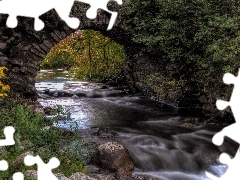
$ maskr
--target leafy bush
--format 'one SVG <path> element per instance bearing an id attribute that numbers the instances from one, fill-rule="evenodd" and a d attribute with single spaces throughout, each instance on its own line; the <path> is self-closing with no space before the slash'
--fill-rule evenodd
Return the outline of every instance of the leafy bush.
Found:
<path id="1" fill-rule="evenodd" d="M 202 89 L 203 102 L 207 104 L 211 103 L 214 106 L 216 98 L 228 98 L 229 91 L 227 86 L 223 86 L 222 75 L 226 72 L 230 72 L 236 74 L 240 65 L 240 47 L 239 43 L 240 37 L 239 22 L 240 10 L 240 0 L 194 0 L 190 1 L 182 0 L 137 0 L 135 1 L 127 1 L 123 6 L 123 11 L 126 21 L 125 28 L 133 33 L 133 41 L 140 43 L 145 45 L 142 50 L 151 54 L 158 63 L 165 67 L 170 63 L 174 63 L 179 66 L 177 69 L 180 77 L 189 82 L 196 82 Z M 173 77 L 170 77 L 167 69 L 163 79 L 171 81 Z"/>
<path id="2" fill-rule="evenodd" d="M 160 100 L 169 99 L 171 99 L 173 95 L 175 97 L 173 98 L 178 98 L 182 97 L 182 93 L 183 91 L 182 87 L 184 86 L 185 82 L 184 80 L 178 80 L 171 78 L 171 79 L 160 74 L 161 73 L 155 73 L 157 74 L 152 74 L 147 77 L 146 79 L 146 83 L 150 88 L 151 86 L 156 94 L 153 98 L 152 96 L 152 98 L 158 101 Z"/>
<path id="3" fill-rule="evenodd" d="M 21 104 L 16 103 L 16 101 L 6 98 L 0 102 L 0 112 L 1 116 L 0 127 L 2 130 L 7 126 L 11 126 L 15 127 L 15 132 L 14 137 L 15 141 L 15 145 L 11 146 L 7 146 L 5 154 L 4 153 L 0 154 L 0 158 L 8 161 L 10 165 L 9 170 L 4 172 L 0 174 L 0 179 L 6 178 L 10 178 L 14 172 L 23 172 L 27 169 L 36 169 L 36 166 L 32 167 L 27 167 L 22 163 L 17 166 L 14 164 L 17 157 L 23 153 L 27 151 L 32 151 L 36 155 L 40 155 L 41 158 L 47 163 L 51 157 L 56 157 L 60 160 L 61 164 L 54 172 L 60 172 L 68 176 L 76 172 L 85 172 L 82 154 L 78 154 L 84 149 L 88 149 L 85 146 L 83 141 L 78 139 L 80 138 L 75 135 L 65 137 L 57 128 L 53 128 L 47 129 L 48 125 L 53 123 L 55 120 L 49 122 L 45 122 L 42 116 L 34 113 L 28 106 Z M 78 142 L 82 142 L 74 149 L 71 148 L 73 141 Z M 58 114 L 60 109 L 62 113 L 62 110 L 59 106 L 54 110 Z M 0 138 L 5 138 L 2 131 Z M 74 151 L 77 149 L 79 151 Z"/>

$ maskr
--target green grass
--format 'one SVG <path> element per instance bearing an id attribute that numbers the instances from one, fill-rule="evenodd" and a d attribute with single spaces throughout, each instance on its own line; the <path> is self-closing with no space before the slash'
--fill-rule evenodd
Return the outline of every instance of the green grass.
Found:
<path id="1" fill-rule="evenodd" d="M 67 136 L 63 136 L 59 130 L 55 129 L 48 129 L 44 128 L 55 121 L 54 117 L 50 122 L 44 122 L 43 116 L 36 114 L 26 105 L 17 103 L 17 102 L 8 98 L 9 99 L 0 99 L 0 113 L 1 117 L 0 122 L 0 128 L 2 132 L 0 134 L 0 138 L 4 139 L 3 129 L 7 126 L 13 126 L 16 130 L 14 134 L 15 145 L 11 146 L 6 146 L 6 154 L 0 153 L 0 160 L 4 159 L 8 161 L 9 165 L 9 169 L 6 171 L 0 171 L 0 179 L 11 179 L 13 174 L 16 172 L 23 172 L 28 169 L 36 169 L 36 166 L 30 167 L 25 166 L 23 162 L 16 166 L 14 162 L 17 157 L 27 151 L 32 151 L 34 155 L 38 155 L 42 158 L 45 163 L 47 163 L 51 157 L 57 157 L 60 161 L 60 166 L 53 171 L 63 173 L 67 177 L 76 172 L 85 172 L 83 155 L 84 153 L 86 157 L 86 151 L 88 154 L 88 148 L 83 141 L 79 139 L 76 135 Z M 56 116 L 56 113 L 63 113 L 63 110 L 59 105 L 53 112 Z M 70 115 L 66 112 L 64 112 L 68 115 Z M 73 147 L 73 142 L 75 142 Z"/>

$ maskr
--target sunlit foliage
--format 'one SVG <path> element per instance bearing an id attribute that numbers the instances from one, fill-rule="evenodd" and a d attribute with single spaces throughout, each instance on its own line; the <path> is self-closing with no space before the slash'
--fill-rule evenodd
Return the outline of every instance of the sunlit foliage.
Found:
<path id="1" fill-rule="evenodd" d="M 60 42 L 59 44 L 52 48 L 50 52 L 46 57 L 41 64 L 42 68 L 65 68 L 76 67 L 76 77 L 80 78 L 93 79 L 99 79 L 108 76 L 116 75 L 124 65 L 125 59 L 124 48 L 110 39 L 104 36 L 99 32 L 91 30 L 81 30 L 83 31 L 78 31 L 72 34 L 65 39 Z"/>
<path id="2" fill-rule="evenodd" d="M 9 96 L 7 94 L 10 89 L 10 86 L 6 84 L 5 84 L 1 81 L 0 82 L 0 96 L 1 98 Z M 3 66 L 1 66 L 0 69 L 0 80 L 4 80 L 3 79 L 5 78 L 5 74 L 4 71 L 8 69 L 7 68 Z"/>

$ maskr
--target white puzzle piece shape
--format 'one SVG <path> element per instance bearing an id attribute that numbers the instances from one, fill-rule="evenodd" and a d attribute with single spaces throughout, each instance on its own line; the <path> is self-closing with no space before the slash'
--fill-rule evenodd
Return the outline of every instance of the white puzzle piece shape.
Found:
<path id="1" fill-rule="evenodd" d="M 24 180 L 24 176 L 23 173 L 19 172 L 17 172 L 13 174 L 13 180 Z"/>
<path id="2" fill-rule="evenodd" d="M 56 158 L 55 157 L 51 158 L 47 164 L 45 164 L 39 156 L 35 156 L 35 157 L 31 155 L 27 155 L 24 160 L 25 165 L 30 166 L 37 164 L 38 168 L 38 173 L 37 171 L 38 179 L 39 180 L 47 180 L 45 179 L 52 180 L 58 180 L 58 178 L 52 173 L 52 169 L 56 168 L 60 165 L 60 161 Z"/>
<path id="3" fill-rule="evenodd" d="M 14 134 L 15 130 L 12 126 L 8 126 L 4 128 L 4 131 L 5 139 L 0 139 L 0 146 L 5 146 L 14 145 L 15 143 L 14 138 Z"/>
<path id="4" fill-rule="evenodd" d="M 78 27 L 80 22 L 77 18 L 69 17 L 70 12 L 74 2 L 74 0 L 4 0 L 0 1 L 0 13 L 9 14 L 9 16 L 7 20 L 7 26 L 11 28 L 15 28 L 18 25 L 17 16 L 21 16 L 33 18 L 35 19 L 34 24 L 34 29 L 38 31 L 44 28 L 44 24 L 39 18 L 41 15 L 54 8 L 57 12 L 61 19 L 65 21 L 68 25 L 70 27 L 74 29 Z"/>
<path id="5" fill-rule="evenodd" d="M 0 3 L 0 13 L 7 14 L 9 15 L 7 22 L 7 26 L 10 28 L 14 28 L 18 26 L 17 16 L 22 16 L 27 17 L 34 18 L 34 29 L 37 31 L 44 29 L 44 22 L 38 18 L 51 9 L 55 9 L 61 19 L 66 22 L 68 26 L 74 29 L 78 28 L 80 23 L 79 19 L 73 17 L 69 17 L 71 10 L 75 0 L 1 0 Z M 96 18 L 97 14 L 97 10 L 100 9 L 107 11 L 111 14 L 111 18 L 108 26 L 108 30 L 112 29 L 113 25 L 116 20 L 118 13 L 108 10 L 107 5 L 110 0 L 76 0 L 85 3 L 89 4 L 91 6 L 86 13 L 87 17 L 90 19 Z M 122 0 L 115 0 L 120 5 L 122 4 Z"/>
<path id="6" fill-rule="evenodd" d="M 113 26 L 115 21 L 116 21 L 118 13 L 116 12 L 115 12 L 108 10 L 107 5 L 110 0 L 97 0 L 99 1 L 93 0 L 77 0 L 77 1 L 85 3 L 90 5 L 91 6 L 87 11 L 86 16 L 90 19 L 95 19 L 97 17 L 97 13 L 98 9 L 101 9 L 111 14 L 111 16 L 109 24 L 107 30 L 113 29 L 112 28 Z M 120 5 L 122 5 L 122 0 L 114 0 Z"/>
<path id="7" fill-rule="evenodd" d="M 8 162 L 4 160 L 1 160 L 0 163 L 0 171 L 6 171 L 8 168 Z"/>
<path id="8" fill-rule="evenodd" d="M 220 156 L 219 161 L 224 164 L 227 164 L 228 166 L 228 168 L 225 174 L 224 174 L 219 178 L 207 172 L 206 173 L 207 177 L 208 177 L 213 180 L 239 180 L 239 175 L 240 159 L 240 150 L 239 148 L 234 158 L 232 160 L 226 153 L 222 153 Z"/>
<path id="9" fill-rule="evenodd" d="M 240 103 L 240 68 L 237 77 L 229 73 L 226 73 L 223 78 L 224 83 L 230 85 L 228 84 L 233 84 L 234 86 L 231 97 L 230 96 L 230 101 L 218 100 L 217 99 L 216 105 L 219 110 L 222 110 L 229 106 L 230 106 L 236 122 L 230 125 L 225 127 L 222 131 L 219 132 L 214 135 L 212 140 L 214 144 L 218 146 L 222 145 L 224 141 L 224 137 L 228 137 L 240 144 L 240 134 L 238 134 L 238 133 L 240 129 L 240 109 L 239 111 Z M 234 158 L 232 160 L 227 154 L 223 153 L 222 153 L 219 159 L 221 163 L 229 165 L 227 170 L 226 173 L 219 178 L 207 172 L 206 173 L 207 177 L 211 178 L 213 180 L 217 179 L 222 180 L 230 180 L 228 179 L 236 180 L 240 179 L 239 169 L 240 165 L 240 150 L 239 148 Z"/>

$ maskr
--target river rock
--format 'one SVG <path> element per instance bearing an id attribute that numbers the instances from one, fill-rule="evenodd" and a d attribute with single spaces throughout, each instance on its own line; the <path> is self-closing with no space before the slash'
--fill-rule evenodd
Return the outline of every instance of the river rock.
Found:
<path id="1" fill-rule="evenodd" d="M 53 109 L 52 107 L 48 106 L 44 108 L 44 111 L 46 115 L 50 115 L 52 113 Z"/>
<path id="2" fill-rule="evenodd" d="M 57 180 L 70 180 L 70 179 L 66 177 L 62 174 L 60 173 L 55 173 L 57 174 L 53 174 L 59 179 Z"/>
<path id="3" fill-rule="evenodd" d="M 102 169 L 98 167 L 91 164 L 89 164 L 85 165 L 85 167 L 86 171 L 92 174 L 96 174 L 100 172 L 101 170 Z"/>
<path id="4" fill-rule="evenodd" d="M 33 180 L 37 180 L 37 171 L 35 170 L 27 170 L 24 174 L 28 179 Z M 57 180 L 68 180 L 70 179 L 64 176 L 64 175 L 60 173 L 55 173 L 57 174 L 53 174 L 59 179 Z"/>
<path id="5" fill-rule="evenodd" d="M 97 151 L 95 156 L 94 159 L 95 163 L 101 167 L 109 170 L 115 172 L 115 174 L 118 179 L 122 179 L 126 180 L 131 179 L 132 171 L 134 167 L 133 161 L 126 148 L 122 145 L 117 142 L 108 142 L 103 144 L 102 144 L 97 147 Z"/>
<path id="6" fill-rule="evenodd" d="M 69 177 L 69 180 L 97 180 L 94 178 L 90 177 L 83 173 L 78 172 L 73 174 Z"/>
<path id="7" fill-rule="evenodd" d="M 30 179 L 31 180 L 36 180 L 37 178 L 37 171 L 35 170 L 27 170 L 24 174 L 26 178 Z"/>
<path id="8" fill-rule="evenodd" d="M 34 109 L 34 113 L 39 114 L 43 116 L 45 115 L 44 109 L 41 107 L 37 107 Z"/>
<path id="9" fill-rule="evenodd" d="M 48 99 L 50 96 L 46 94 L 42 94 L 38 93 L 38 98 L 43 99 Z"/>
<path id="10" fill-rule="evenodd" d="M 91 176 L 97 180 L 118 180 L 113 176 L 115 175 L 111 175 L 99 174 L 94 174 Z"/>
<path id="11" fill-rule="evenodd" d="M 110 129 L 106 128 L 99 128 L 98 133 L 97 131 L 97 136 L 101 137 L 102 138 L 113 138 L 115 135 Z"/>
<path id="12" fill-rule="evenodd" d="M 65 90 L 64 90 L 59 90 L 58 93 L 59 96 L 62 97 L 70 97 L 74 95 L 69 91 Z"/>
<path id="13" fill-rule="evenodd" d="M 135 174 L 137 175 L 134 175 L 132 180 L 160 180 L 160 179 L 153 177 L 149 175 L 139 174 Z"/>

